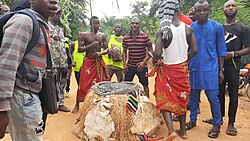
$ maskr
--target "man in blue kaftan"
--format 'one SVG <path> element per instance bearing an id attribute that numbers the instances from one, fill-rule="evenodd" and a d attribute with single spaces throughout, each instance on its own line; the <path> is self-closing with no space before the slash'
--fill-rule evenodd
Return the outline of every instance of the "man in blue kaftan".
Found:
<path id="1" fill-rule="evenodd" d="M 224 62 L 223 56 L 227 56 L 226 44 L 225 43 L 223 26 L 220 24 L 208 18 L 208 14 L 210 11 L 208 2 L 205 0 L 199 0 L 195 5 L 195 14 L 197 19 L 198 20 L 191 25 L 194 31 L 198 47 L 198 53 L 191 59 L 189 64 L 190 72 L 190 82 L 191 86 L 190 101 L 190 122 L 186 124 L 187 131 L 188 130 L 196 126 L 197 117 L 200 98 L 200 94 L 201 90 L 205 90 L 206 95 L 209 101 L 213 118 L 213 128 L 209 131 L 208 136 L 212 138 L 217 138 L 220 132 L 221 116 L 219 98 L 218 100 L 219 90 L 219 83 L 223 81 L 224 77 L 222 70 Z"/>

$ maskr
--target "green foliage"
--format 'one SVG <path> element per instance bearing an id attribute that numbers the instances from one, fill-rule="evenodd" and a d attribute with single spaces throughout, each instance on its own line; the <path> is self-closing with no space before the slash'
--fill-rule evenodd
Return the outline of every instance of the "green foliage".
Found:
<path id="1" fill-rule="evenodd" d="M 77 40 L 77 33 L 80 31 L 85 31 L 85 30 L 87 27 L 85 20 L 87 18 L 86 13 L 87 12 L 86 7 L 86 0 L 60 0 L 60 6 L 63 10 L 62 16 L 61 19 L 61 23 L 64 28 L 66 32 L 66 36 L 70 38 L 72 40 Z"/>
<path id="2" fill-rule="evenodd" d="M 15 0 L 1 0 L 0 1 L 2 1 L 2 3 L 7 5 L 10 6 L 14 3 Z"/>

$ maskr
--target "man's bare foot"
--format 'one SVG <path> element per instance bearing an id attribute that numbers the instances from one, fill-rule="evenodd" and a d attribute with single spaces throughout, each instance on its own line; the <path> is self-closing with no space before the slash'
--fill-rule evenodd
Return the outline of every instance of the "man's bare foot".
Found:
<path id="1" fill-rule="evenodd" d="M 76 114 L 79 110 L 79 105 L 75 105 L 74 109 L 70 112 Z"/>
<path id="2" fill-rule="evenodd" d="M 187 139 L 188 137 L 186 133 L 184 133 L 180 130 L 176 130 L 175 132 L 183 139 Z"/>

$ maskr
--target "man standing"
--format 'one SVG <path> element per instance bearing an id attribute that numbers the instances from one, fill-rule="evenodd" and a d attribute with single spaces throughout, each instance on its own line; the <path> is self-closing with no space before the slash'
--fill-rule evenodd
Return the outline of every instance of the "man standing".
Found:
<path id="1" fill-rule="evenodd" d="M 98 17 L 94 16 L 93 15 L 90 19 L 90 21 L 91 31 L 80 34 L 78 51 L 81 52 L 86 52 L 83 65 L 82 64 L 80 75 L 80 82 L 79 87 L 77 93 L 76 103 L 74 108 L 71 113 L 77 113 L 79 109 L 79 103 L 84 101 L 84 99 L 88 92 L 91 87 L 92 86 L 96 83 L 100 82 L 104 80 L 109 80 L 109 77 L 106 70 L 105 64 L 102 59 L 102 55 L 104 55 L 108 53 L 108 48 L 105 35 L 97 30 L 99 30 L 100 23 Z M 104 51 L 100 51 L 102 47 Z"/>
<path id="2" fill-rule="evenodd" d="M 50 49 L 52 61 L 52 65 L 53 69 L 55 69 L 57 74 L 56 76 L 56 80 L 58 92 L 59 103 L 58 110 L 65 112 L 70 112 L 70 111 L 64 104 L 64 99 L 65 91 L 67 84 L 67 80 L 68 68 L 66 48 L 64 44 L 64 32 L 62 28 L 58 26 L 62 12 L 62 9 L 61 9 L 59 10 L 58 10 L 55 16 L 49 18 L 49 23 L 51 30 L 51 47 Z"/>
<path id="3" fill-rule="evenodd" d="M 130 32 L 125 35 L 122 44 L 124 49 L 123 50 L 123 59 L 125 66 L 125 72 L 126 70 L 125 77 L 125 81 L 132 81 L 136 73 L 137 77 L 138 75 L 139 81 L 143 86 L 146 96 L 149 97 L 149 95 L 148 78 L 144 75 L 148 73 L 147 61 L 149 60 L 150 56 L 149 54 L 152 54 L 152 43 L 149 38 L 148 35 L 140 30 L 140 20 L 136 17 L 132 17 L 130 21 L 130 28 L 131 26 Z"/>
<path id="4" fill-rule="evenodd" d="M 122 58 L 123 49 L 122 44 L 123 36 L 121 35 L 122 31 L 122 25 L 120 23 L 116 23 L 114 27 L 115 35 L 111 35 L 110 39 L 109 40 L 108 46 L 109 50 L 109 56 L 106 62 L 106 66 L 107 66 L 110 78 L 112 78 L 113 74 L 117 74 L 116 75 L 118 82 L 124 81 L 123 80 L 123 74 L 124 64 Z"/>
<path id="5" fill-rule="evenodd" d="M 201 90 L 205 90 L 206 95 L 209 101 L 213 118 L 213 128 L 209 131 L 208 136 L 212 138 L 217 138 L 220 132 L 221 116 L 219 98 L 218 99 L 219 91 L 219 84 L 223 81 L 224 77 L 223 72 L 224 56 L 227 56 L 224 34 L 223 26 L 220 24 L 210 19 L 208 19 L 208 15 L 210 11 L 208 2 L 205 0 L 199 0 L 194 4 L 195 11 L 195 15 L 198 20 L 191 25 L 194 31 L 198 46 L 198 53 L 191 59 L 189 64 L 190 70 L 190 77 L 191 91 L 189 99 L 190 101 L 190 122 L 185 125 L 187 130 L 191 129 L 196 126 L 197 116 L 200 98 L 200 94 Z"/>
<path id="6" fill-rule="evenodd" d="M 78 86 L 79 86 L 80 76 L 80 69 L 82 66 L 85 55 L 85 52 L 81 53 L 78 52 L 79 44 L 78 45 L 78 40 L 70 44 L 70 53 L 72 54 L 74 55 L 72 55 L 74 64 L 72 68 L 72 69 L 74 72 L 76 81 Z M 78 32 L 78 39 L 82 36 L 80 35 L 84 33 L 81 32 Z"/>
<path id="7" fill-rule="evenodd" d="M 180 13 L 179 2 L 176 0 L 166 0 L 160 7 L 159 12 L 159 16 L 161 23 L 160 29 L 157 34 L 156 44 L 156 48 L 154 53 L 153 62 L 155 65 L 152 72 L 150 72 L 149 76 L 154 76 L 153 73 L 157 72 L 154 94 L 156 98 L 156 107 L 160 109 L 168 129 L 168 136 L 166 140 L 173 140 L 176 136 L 174 130 L 172 118 L 172 113 L 179 115 L 180 128 L 177 132 L 181 138 L 186 139 L 187 137 L 185 126 L 188 97 L 190 93 L 189 72 L 188 65 L 188 61 L 196 54 L 197 50 L 197 46 L 193 30 L 192 30 L 191 26 L 187 25 L 179 20 L 178 21 L 178 17 Z M 163 58 L 161 61 L 162 53 L 163 51 Z"/>
<path id="8" fill-rule="evenodd" d="M 236 120 L 236 116 L 238 104 L 238 90 L 239 74 L 239 70 L 241 66 L 241 56 L 245 55 L 250 53 L 250 32 L 248 28 L 242 23 L 240 21 L 236 21 L 236 16 L 238 11 L 238 7 L 235 1 L 233 0 L 228 0 L 224 5 L 224 13 L 226 17 L 226 20 L 223 26 L 225 31 L 225 38 L 227 47 L 228 55 L 225 59 L 224 65 L 223 69 L 224 69 L 223 73 L 225 78 L 219 88 L 219 96 L 221 108 L 221 113 L 223 118 L 225 115 L 225 86 L 227 82 L 228 84 L 229 99 L 228 118 L 229 116 L 227 131 L 225 132 L 229 135 L 233 135 L 233 136 L 237 135 L 237 130 L 234 126 L 235 120 Z M 212 119 L 211 117 L 211 119 L 207 119 L 208 123 L 211 123 Z"/>
<path id="9" fill-rule="evenodd" d="M 16 14 L 9 19 L 2 30 L 4 31 L 3 38 L 0 50 L 0 96 L 0 140 L 4 137 L 7 125 L 8 125 L 12 141 L 43 141 L 43 137 L 44 131 L 42 127 L 44 123 L 42 119 L 42 109 L 40 100 L 38 94 L 41 90 L 42 86 L 42 78 L 44 75 L 46 64 L 46 45 L 47 45 L 45 37 L 49 35 L 49 28 L 47 24 L 48 18 L 55 15 L 58 8 L 58 0 L 33 0 L 31 4 L 31 12 L 34 13 L 42 27 L 45 28 L 47 33 L 41 31 L 39 40 L 28 54 L 24 54 L 30 41 L 33 31 L 33 24 L 32 20 L 29 16 L 22 14 Z M 38 78 L 35 83 L 29 81 L 17 71 L 21 61 L 24 64 L 27 71 L 27 75 L 29 76 Z"/>

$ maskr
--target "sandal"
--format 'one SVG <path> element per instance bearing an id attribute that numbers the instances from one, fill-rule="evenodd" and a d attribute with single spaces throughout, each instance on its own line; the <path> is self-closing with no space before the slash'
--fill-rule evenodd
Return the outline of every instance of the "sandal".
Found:
<path id="1" fill-rule="evenodd" d="M 186 123 L 186 130 L 189 130 L 196 126 L 196 122 L 194 121 L 188 121 L 190 122 Z"/>
<path id="2" fill-rule="evenodd" d="M 208 119 L 202 120 L 202 122 L 210 124 L 212 124 L 212 122 L 213 118 Z"/>
<path id="3" fill-rule="evenodd" d="M 226 133 L 227 135 L 236 136 L 237 134 L 237 129 L 233 126 L 235 125 L 228 125 Z"/>
<path id="4" fill-rule="evenodd" d="M 202 120 L 202 122 L 210 124 L 212 124 L 212 122 L 213 118 L 208 119 Z M 223 125 L 223 118 L 221 121 L 221 125 Z"/>
<path id="5" fill-rule="evenodd" d="M 212 129 L 211 128 L 208 134 L 208 137 L 213 138 L 218 138 L 220 131 L 220 126 L 213 126 Z"/>
<path id="6" fill-rule="evenodd" d="M 182 133 L 180 130 L 176 130 L 175 132 L 183 139 L 187 139 L 189 137 L 187 135 Z"/>

